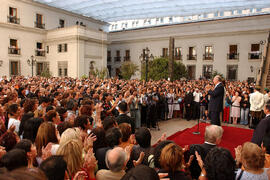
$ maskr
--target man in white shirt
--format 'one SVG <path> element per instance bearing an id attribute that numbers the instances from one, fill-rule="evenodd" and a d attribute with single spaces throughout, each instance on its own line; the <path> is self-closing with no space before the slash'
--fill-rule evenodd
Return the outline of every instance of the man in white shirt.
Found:
<path id="1" fill-rule="evenodd" d="M 18 135 L 20 123 L 19 117 L 20 119 L 20 108 L 18 104 L 11 104 L 8 108 L 9 119 L 8 124 L 8 130 L 13 124 L 15 127 L 15 131 Z"/>
<path id="2" fill-rule="evenodd" d="M 200 93 L 197 87 L 193 94 L 194 100 L 194 108 L 193 119 L 198 119 L 200 116 L 200 100 L 202 96 L 202 95 L 201 91 Z"/>
<path id="3" fill-rule="evenodd" d="M 261 119 L 262 117 L 263 108 L 265 103 L 264 95 L 263 94 L 258 91 L 260 91 L 260 87 L 258 86 L 256 86 L 253 93 L 250 96 L 250 107 L 251 117 L 250 124 L 250 128 L 254 128 L 254 130 Z"/>

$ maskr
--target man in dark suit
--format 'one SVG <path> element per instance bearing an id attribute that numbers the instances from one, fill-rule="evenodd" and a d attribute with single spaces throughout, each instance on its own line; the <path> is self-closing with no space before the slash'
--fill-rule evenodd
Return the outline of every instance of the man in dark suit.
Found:
<path id="1" fill-rule="evenodd" d="M 193 98 L 193 94 L 190 90 L 188 87 L 186 91 L 187 93 L 185 96 L 184 100 L 186 111 L 185 118 L 186 116 L 187 121 L 191 120 L 192 116 L 192 106 Z"/>
<path id="2" fill-rule="evenodd" d="M 118 124 L 118 125 L 122 123 L 127 123 L 131 125 L 131 129 L 133 134 L 135 133 L 135 124 L 134 119 L 130 117 L 127 114 L 126 116 L 127 109 L 128 111 L 127 103 L 123 101 L 124 102 L 122 102 L 118 105 L 119 115 L 116 119 L 116 120 Z"/>
<path id="3" fill-rule="evenodd" d="M 269 132 L 270 132 L 270 101 L 269 101 L 265 104 L 264 108 L 264 112 L 266 115 L 266 117 L 261 120 L 260 121 L 255 130 L 253 134 L 253 136 L 251 142 L 252 142 L 258 145 L 259 146 L 261 146 L 261 144 L 263 140 L 264 135 Z"/>
<path id="4" fill-rule="evenodd" d="M 207 154 L 210 150 L 218 145 L 221 141 L 223 133 L 223 130 L 221 126 L 213 125 L 209 125 L 211 126 L 206 126 L 205 131 L 205 140 L 204 144 L 194 144 L 190 146 L 190 155 L 194 155 L 194 158 L 195 156 L 195 152 L 197 151 L 200 155 L 203 161 L 204 161 Z M 199 165 L 195 157 L 191 163 L 190 167 L 189 168 L 193 179 L 198 179 L 199 175 L 200 177 L 201 169 Z"/>
<path id="5" fill-rule="evenodd" d="M 220 111 L 221 113 L 223 109 L 224 93 L 224 86 L 223 86 L 221 77 L 218 75 L 214 77 L 213 81 L 215 86 L 213 90 L 211 90 L 211 86 L 209 85 L 208 84 L 205 88 L 208 93 L 210 96 L 209 106 L 209 110 L 211 122 L 211 124 L 218 125 L 220 126 Z"/>

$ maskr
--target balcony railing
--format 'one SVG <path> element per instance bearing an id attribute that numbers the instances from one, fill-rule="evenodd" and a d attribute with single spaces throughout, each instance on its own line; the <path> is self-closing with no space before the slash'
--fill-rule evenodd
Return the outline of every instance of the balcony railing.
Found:
<path id="1" fill-rule="evenodd" d="M 114 61 L 116 62 L 120 62 L 121 61 L 121 57 L 114 57 Z"/>
<path id="2" fill-rule="evenodd" d="M 249 59 L 261 59 L 262 55 L 262 53 L 256 52 L 252 52 L 250 53 L 249 54 Z"/>
<path id="3" fill-rule="evenodd" d="M 38 56 L 46 57 L 45 56 L 45 50 L 41 49 L 36 49 L 35 51 L 35 55 Z"/>
<path id="4" fill-rule="evenodd" d="M 238 60 L 239 58 L 239 53 L 228 53 L 227 55 L 227 59 L 232 60 Z"/>
<path id="5" fill-rule="evenodd" d="M 212 53 L 208 53 L 203 55 L 203 60 L 214 60 L 214 54 Z"/>
<path id="6" fill-rule="evenodd" d="M 176 55 L 174 56 L 175 60 L 182 60 L 182 55 Z"/>
<path id="7" fill-rule="evenodd" d="M 197 60 L 197 55 L 192 55 L 188 54 L 187 56 L 187 60 Z"/>
<path id="8" fill-rule="evenodd" d="M 130 56 L 124 56 L 124 61 L 130 61 Z"/>
<path id="9" fill-rule="evenodd" d="M 20 55 L 21 53 L 21 49 L 20 48 L 12 47 L 8 47 L 8 54 Z"/>
<path id="10" fill-rule="evenodd" d="M 35 22 L 35 26 L 36 28 L 45 29 L 45 24 L 43 24 L 39 22 Z"/>
<path id="11" fill-rule="evenodd" d="M 111 57 L 107 57 L 107 62 L 111 62 L 112 57 L 111 59 Z"/>
<path id="12" fill-rule="evenodd" d="M 20 24 L 20 19 L 15 16 L 7 16 L 7 19 L 9 23 Z"/>

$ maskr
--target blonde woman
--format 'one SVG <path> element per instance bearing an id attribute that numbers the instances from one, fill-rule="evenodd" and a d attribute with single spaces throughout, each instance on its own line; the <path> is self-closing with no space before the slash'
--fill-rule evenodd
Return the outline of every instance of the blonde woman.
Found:
<path id="1" fill-rule="evenodd" d="M 94 156 L 93 151 L 94 150 L 90 149 L 85 157 L 85 161 L 83 161 L 83 150 L 82 146 L 78 140 L 76 140 L 72 139 L 60 145 L 57 152 L 57 155 L 62 155 L 67 164 L 67 169 L 69 174 L 73 179 L 77 179 L 79 175 L 80 176 L 81 176 L 88 180 L 96 178 L 95 177 L 94 172 L 97 162 Z"/>

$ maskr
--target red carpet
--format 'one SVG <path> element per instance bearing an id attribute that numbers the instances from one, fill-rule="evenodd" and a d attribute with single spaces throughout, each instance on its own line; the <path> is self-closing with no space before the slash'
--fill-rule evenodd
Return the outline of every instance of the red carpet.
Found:
<path id="1" fill-rule="evenodd" d="M 251 140 L 253 134 L 253 130 L 240 128 L 224 126 L 222 126 L 224 130 L 224 131 L 221 143 L 219 146 L 222 147 L 229 149 L 234 157 L 235 156 L 234 147 L 235 149 L 238 145 L 242 145 L 243 143 Z M 172 140 L 176 143 L 182 147 L 184 147 L 184 145 L 196 144 L 200 144 L 204 143 L 204 139 L 205 127 L 211 124 L 204 123 L 200 123 L 199 130 L 201 135 L 197 135 L 191 134 L 195 131 L 197 131 L 197 125 L 191 128 L 188 128 L 182 131 L 180 131 L 176 133 L 169 137 L 167 139 Z"/>

